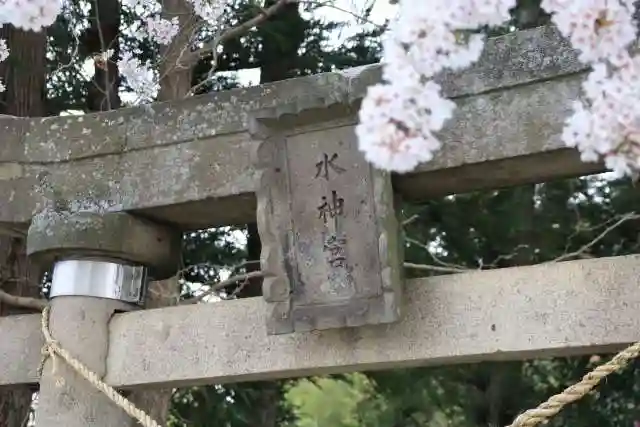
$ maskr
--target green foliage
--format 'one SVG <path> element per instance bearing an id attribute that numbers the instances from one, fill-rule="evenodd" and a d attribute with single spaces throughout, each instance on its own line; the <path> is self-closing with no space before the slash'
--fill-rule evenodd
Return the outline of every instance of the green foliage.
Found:
<path id="1" fill-rule="evenodd" d="M 187 427 L 210 426 L 231 427 L 235 426 L 258 427 L 270 425 L 269 413 L 265 413 L 264 409 L 271 404 L 273 397 L 277 397 L 274 418 L 274 426 L 287 424 L 291 422 L 289 408 L 287 402 L 281 400 L 279 390 L 281 384 L 274 382 L 264 382 L 262 383 L 249 383 L 218 386 L 195 387 L 176 391 L 173 398 L 168 427 Z"/>
<path id="2" fill-rule="evenodd" d="M 81 47 L 79 41 L 74 35 L 74 30 L 82 26 L 84 18 L 77 1 L 68 2 L 68 13 L 59 15 L 54 23 L 47 30 L 48 47 L 47 58 L 47 82 L 46 107 L 48 115 L 57 115 L 66 110 L 84 110 L 87 91 L 83 81 L 79 59 L 77 53 Z"/>
<path id="3" fill-rule="evenodd" d="M 195 283 L 209 283 L 221 281 L 221 273 L 223 269 L 232 269 L 231 274 L 238 274 L 243 273 L 242 264 L 246 259 L 246 252 L 233 238 L 233 233 L 239 231 L 237 227 L 222 227 L 186 233 L 183 237 L 183 261 L 185 268 L 184 281 Z"/>
<path id="4" fill-rule="evenodd" d="M 350 382 L 329 378 L 313 378 L 303 379 L 295 383 L 286 393 L 286 398 L 292 406 L 297 420 L 291 426 L 302 427 L 360 427 L 357 411 L 359 403 L 364 397 L 372 392 L 371 384 L 365 376 L 360 374 L 349 375 Z"/>
<path id="5" fill-rule="evenodd" d="M 411 369 L 285 381 L 195 387 L 176 391 L 171 410 L 170 427 L 325 427 L 473 427 L 506 425 L 521 411 L 531 407 L 574 382 L 595 365 L 590 356 L 505 363 L 490 363 Z M 638 253 L 640 221 L 626 221 L 595 239 L 619 220 L 621 214 L 640 211 L 637 189 L 623 182 L 604 183 L 586 178 L 451 196 L 402 209 L 402 216 L 410 220 L 405 228 L 407 261 L 447 268 L 499 268 L 556 260 Z M 289 11 L 287 16 L 225 43 L 218 59 L 218 72 L 226 72 L 274 65 L 287 70 L 286 78 L 377 62 L 380 55 L 380 28 L 354 35 L 336 47 L 329 47 L 330 36 L 342 28 L 341 24 L 303 17 Z M 84 109 L 86 95 L 78 64 L 90 54 L 81 50 L 74 56 L 75 38 L 72 31 L 83 26 L 83 2 L 74 0 L 68 17 L 60 16 L 50 30 L 48 108 L 50 115 L 68 109 Z M 624 374 L 611 376 L 594 394 L 561 413 L 549 426 L 631 426 L 639 417 L 636 397 L 640 391 L 638 363 L 632 364 Z M 232 274 L 246 270 L 247 250 L 230 237 L 243 228 L 225 227 L 187 234 L 184 243 L 185 282 L 206 283 L 220 281 L 224 266 L 234 266 Z M 520 0 L 507 26 L 481 30 L 494 35 L 548 23 L 548 17 L 539 9 L 539 0 Z M 236 1 L 227 8 L 224 26 L 234 26 L 258 14 L 255 1 Z M 142 60 L 158 58 L 158 46 L 123 36 L 121 50 L 135 50 Z M 237 81 L 226 74 L 216 73 L 212 82 L 202 88 L 201 93 L 237 87 Z M 194 85 L 210 73 L 210 58 L 203 58 L 194 71 Z M 300 46 L 294 60 L 285 67 L 276 61 L 293 47 Z M 134 25 L 138 17 L 125 11 L 122 17 L 124 27 Z M 439 271 L 410 270 L 406 275 L 443 274 Z M 200 42 L 210 41 L 213 34 L 205 34 Z M 184 297 L 190 296 L 192 289 L 184 287 Z"/>
<path id="6" fill-rule="evenodd" d="M 442 267 L 469 268 L 498 268 L 557 260 L 566 260 L 638 253 L 640 221 L 635 220 L 623 222 L 614 228 L 624 214 L 638 211 L 640 202 L 636 189 L 627 182 L 606 182 L 593 178 L 582 178 L 514 188 L 462 194 L 431 201 L 421 206 L 407 206 L 403 213 L 406 218 L 414 217 L 405 229 L 408 242 L 405 255 L 411 262 Z M 389 417 L 380 426 L 410 425 L 431 426 L 437 416 L 444 414 L 450 427 L 507 426 L 520 412 L 535 405 L 580 379 L 594 364 L 590 357 L 573 358 L 504 363 L 493 363 L 368 373 L 378 392 L 372 400 L 375 405 L 382 399 L 388 406 L 381 416 Z M 612 377 L 593 395 L 559 415 L 549 426 L 630 426 L 638 416 L 635 399 L 639 374 L 635 363 L 623 374 Z M 434 270 L 431 274 L 443 274 Z"/>
<path id="7" fill-rule="evenodd" d="M 638 244 L 638 222 L 625 222 L 591 245 L 602 231 L 619 219 L 619 214 L 639 210 L 636 191 L 619 181 L 605 185 L 593 179 L 572 179 L 553 183 L 451 196 L 416 206 L 404 206 L 404 219 L 412 218 L 405 230 L 407 240 L 406 257 L 409 262 L 457 268 L 497 268 L 536 263 L 557 259 L 573 259 L 572 253 L 587 256 L 619 255 L 636 252 Z M 589 358 L 573 358 L 504 363 L 493 363 L 366 373 L 366 379 L 361 375 L 291 381 L 281 408 L 294 418 L 279 425 L 289 427 L 335 426 L 390 427 L 437 426 L 461 427 L 502 426 L 509 424 L 519 412 L 535 405 L 578 379 L 593 366 Z M 380 54 L 379 29 L 367 34 L 357 34 L 335 50 L 326 50 L 327 30 L 339 27 L 330 23 L 317 24 L 297 22 L 299 29 L 305 33 L 303 51 L 296 61 L 297 75 L 307 74 L 375 62 Z M 594 395 L 560 415 L 551 425 L 602 426 L 630 425 L 638 415 L 632 400 L 636 390 L 636 369 L 630 375 L 613 377 L 601 390 L 601 399 L 596 402 Z M 278 39 L 278 24 L 226 43 L 219 64 L 223 70 L 259 67 L 274 54 L 262 51 L 260 35 Z M 218 420 L 224 425 L 243 426 L 251 425 L 244 411 L 250 411 L 260 394 L 252 394 L 251 387 L 226 387 L 216 389 L 215 413 L 201 419 Z M 491 36 L 543 24 L 549 19 L 540 10 L 538 1 L 522 0 L 514 11 L 512 22 L 501 28 L 485 29 Z M 229 17 L 230 23 L 245 19 L 253 13 L 251 5 L 238 3 Z M 191 405 L 182 409 L 192 414 L 199 411 Z M 424 272 L 411 270 L 407 272 L 411 278 Z M 228 400 L 226 393 L 235 393 L 234 400 Z M 205 66 L 199 73 L 208 73 Z"/>
<path id="8" fill-rule="evenodd" d="M 322 22 L 314 18 L 304 19 L 297 10 L 298 5 L 289 5 L 279 15 L 241 37 L 229 40 L 224 45 L 218 59 L 216 78 L 223 72 L 234 71 L 250 68 L 261 68 L 261 81 L 271 81 L 316 73 L 374 62 L 379 51 L 378 32 L 356 35 L 337 48 L 329 48 L 328 43 L 331 32 L 340 28 L 340 24 L 332 22 Z M 290 381 L 280 381 L 191 388 L 176 393 L 171 411 L 173 427 L 193 427 L 213 425 L 222 425 L 232 427 L 273 427 L 293 422 L 294 410 L 290 403 L 282 399 Z M 240 249 L 229 237 L 230 229 L 214 229 L 186 235 L 184 256 L 185 266 L 190 267 L 186 280 L 190 282 L 214 282 L 220 279 L 220 265 L 238 265 L 243 261 L 250 261 L 244 248 Z M 237 2 L 229 6 L 225 18 L 227 27 L 244 22 L 259 13 L 254 2 Z M 210 75 L 210 57 L 205 57 L 195 68 L 192 84 L 198 84 Z M 230 87 L 236 83 L 222 80 L 216 83 L 204 85 L 199 93 Z M 325 421 L 330 423 L 343 415 L 329 415 Z M 246 266 L 242 265 L 234 270 L 232 274 L 243 272 Z M 325 383 L 327 387 L 343 390 L 332 382 Z M 184 288 L 184 295 L 188 296 L 192 289 Z M 269 413 L 274 405 L 277 414 Z M 205 37 L 201 42 L 205 43 L 210 40 Z"/>

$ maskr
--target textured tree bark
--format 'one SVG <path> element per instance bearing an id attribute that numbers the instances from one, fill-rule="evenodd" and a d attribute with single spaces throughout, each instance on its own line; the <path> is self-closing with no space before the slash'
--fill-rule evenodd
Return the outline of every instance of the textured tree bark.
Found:
<path id="1" fill-rule="evenodd" d="M 95 0 L 90 2 L 91 6 L 89 17 L 90 26 L 86 29 L 81 38 L 84 53 L 94 56 L 112 50 L 114 51 L 112 58 L 118 56 L 120 49 L 118 36 L 121 22 L 121 8 L 118 0 Z M 117 63 L 110 61 L 94 61 L 94 76 L 88 84 L 87 111 L 105 111 L 120 108 L 121 102 L 118 91 L 120 84 L 120 78 Z"/>
<path id="2" fill-rule="evenodd" d="M 191 88 L 192 72 L 193 64 L 180 64 L 181 54 L 189 43 L 196 24 L 191 6 L 184 0 L 164 0 L 162 14 L 165 19 L 171 19 L 178 16 L 180 31 L 168 46 L 161 48 L 160 77 L 160 86 L 158 96 L 158 101 L 168 101 L 181 99 L 188 95 Z M 166 425 L 173 392 L 172 388 L 165 389 L 141 390 L 132 391 L 128 398 L 161 424 Z M 178 280 L 180 276 L 176 276 L 167 280 L 151 282 L 147 295 L 146 308 L 157 308 L 171 306 L 177 304 L 180 292 Z"/>
<path id="3" fill-rule="evenodd" d="M 28 263 L 25 251 L 25 240 L 21 238 L 9 237 L 0 237 L 0 286 L 5 292 L 26 297 L 39 297 L 40 293 L 39 278 L 40 276 L 32 264 Z M 33 393 L 37 390 L 37 387 L 26 385 L 16 385 L 12 386 L 0 387 L 0 427 L 24 427 L 30 414 Z M 0 303 L 0 316 L 28 313 L 33 311 L 23 308 L 4 305 Z"/>
<path id="4" fill-rule="evenodd" d="M 260 83 L 268 83 L 288 79 L 296 76 L 298 72 L 298 52 L 305 38 L 306 23 L 300 15 L 298 3 L 291 3 L 286 5 L 273 16 L 267 19 L 257 30 L 262 43 L 262 50 L 257 54 L 261 72 Z M 262 382 L 253 386 L 259 391 L 258 403 L 253 423 L 258 427 L 276 427 L 278 423 L 280 406 L 283 396 L 282 382 L 276 381 Z M 256 223 L 249 223 L 247 227 L 247 257 L 249 261 L 259 260 L 261 255 L 261 241 Z M 262 278 L 254 278 L 236 295 L 241 298 L 262 296 Z M 260 270 L 260 263 L 249 263 L 246 271 Z M 274 4 L 276 0 L 266 0 L 264 5 L 265 9 Z"/>
<path id="5" fill-rule="evenodd" d="M 0 107 L 1 114 L 25 117 L 30 116 L 43 116 L 45 112 L 46 50 L 46 34 L 42 32 L 37 33 L 19 30 L 10 25 L 5 25 L 0 28 L 0 37 L 6 39 L 10 52 L 9 58 L 0 64 L 0 73 L 7 90 L 2 94 L 3 103 Z"/>
<path id="6" fill-rule="evenodd" d="M 158 95 L 158 101 L 168 101 L 181 99 L 188 95 L 192 86 L 192 77 L 193 69 L 196 64 L 183 62 L 183 52 L 189 52 L 189 45 L 191 42 L 191 38 L 198 23 L 197 19 L 193 18 L 194 14 L 193 9 L 187 1 L 183 0 L 164 0 L 162 15 L 166 19 L 178 18 L 180 30 L 171 43 L 161 49 L 160 76 L 160 87 Z"/>
<path id="7" fill-rule="evenodd" d="M 120 49 L 118 36 L 121 23 L 120 18 L 121 11 L 119 0 L 94 0 L 90 14 L 91 27 L 83 34 L 83 48 L 86 53 L 93 54 L 104 52 L 110 49 L 114 51 L 116 57 Z M 86 105 L 88 111 L 107 111 L 121 107 L 121 101 L 118 93 L 121 81 L 117 64 L 113 61 L 108 61 L 103 63 L 95 62 L 95 74 L 90 84 Z M 127 397 L 137 406 L 162 425 L 166 425 L 173 389 L 156 389 L 154 390 L 140 390 L 129 393 Z M 158 308 L 176 304 L 179 294 L 177 278 L 173 278 L 165 281 L 151 283 L 145 304 L 146 308 Z M 165 86 L 172 81 L 170 74 L 160 82 Z M 138 423 L 132 419 L 130 426 L 135 427 Z M 187 19 L 189 15 L 180 15 L 181 19 Z M 164 2 L 165 7 L 171 2 Z M 161 98 L 161 100 L 167 100 L 172 98 Z M 171 0 L 175 2 L 184 0 Z M 165 88 L 165 93 L 170 93 Z"/>
<path id="8" fill-rule="evenodd" d="M 44 32 L 36 33 L 19 30 L 10 25 L 4 25 L 0 30 L 0 38 L 6 39 L 10 52 L 10 57 L 0 65 L 0 74 L 7 89 L 2 95 L 2 103 L 0 107 L 2 114 L 16 116 L 43 116 L 45 109 L 46 52 L 46 36 Z M 28 297 L 40 297 L 40 271 L 27 261 L 25 247 L 25 239 L 0 235 L 0 288 L 11 294 Z M 32 397 L 37 388 L 27 385 L 0 387 L 0 427 L 24 427 L 30 414 Z M 29 311 L 21 308 L 7 306 L 0 303 L 0 316 L 19 314 Z"/>
<path id="9" fill-rule="evenodd" d="M 258 32 L 262 41 L 262 50 L 258 55 L 258 61 L 260 65 L 260 84 L 279 81 L 295 77 L 297 72 L 297 66 L 298 52 L 305 38 L 305 23 L 299 12 L 299 4 L 291 3 L 286 5 L 259 27 Z M 261 249 L 261 241 L 256 223 L 249 223 L 247 227 L 247 258 L 252 261 L 260 259 Z M 262 278 L 253 278 L 238 294 L 239 298 L 262 296 Z M 257 263 L 247 264 L 247 272 L 255 271 L 260 269 L 260 265 Z M 276 0 L 266 0 L 264 7 L 267 8 L 274 4 Z"/>

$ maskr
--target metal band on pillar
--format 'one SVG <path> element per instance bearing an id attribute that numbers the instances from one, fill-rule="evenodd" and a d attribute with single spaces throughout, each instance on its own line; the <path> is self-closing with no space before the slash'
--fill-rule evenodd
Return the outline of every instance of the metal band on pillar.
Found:
<path id="1" fill-rule="evenodd" d="M 122 212 L 83 212 L 53 211 L 34 218 L 27 234 L 27 252 L 35 264 L 54 267 L 50 295 L 49 322 L 48 327 L 57 342 L 99 378 L 106 376 L 110 332 L 109 321 L 115 313 L 140 308 L 147 280 L 147 267 L 149 280 L 164 280 L 174 275 L 179 265 L 181 245 L 181 234 L 179 230 Z M 130 417 L 90 382 L 69 365 L 62 364 L 53 371 L 53 359 L 48 357 L 42 371 L 35 420 L 38 427 L 62 426 L 67 427 L 105 427 L 131 425 Z"/>
<path id="2" fill-rule="evenodd" d="M 81 296 L 111 299 L 141 306 L 144 300 L 147 282 L 153 280 L 163 280 L 173 276 L 178 270 L 181 247 L 181 234 L 179 230 L 122 212 L 98 213 L 84 211 L 73 213 L 52 213 L 32 222 L 27 238 L 27 253 L 39 265 L 54 265 L 50 294 L 51 298 L 63 296 Z"/>
<path id="3" fill-rule="evenodd" d="M 84 296 L 113 299 L 135 304 L 143 304 L 147 283 L 147 269 L 142 266 L 92 259 L 71 259 L 57 262 L 54 267 L 51 284 L 50 298 L 61 296 Z"/>

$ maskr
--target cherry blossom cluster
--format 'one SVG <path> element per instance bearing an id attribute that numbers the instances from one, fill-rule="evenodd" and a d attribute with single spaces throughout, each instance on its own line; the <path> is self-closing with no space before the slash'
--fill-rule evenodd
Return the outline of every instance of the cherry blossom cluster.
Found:
<path id="1" fill-rule="evenodd" d="M 407 172 L 415 168 L 419 163 L 431 160 L 434 154 L 441 146 L 441 142 L 435 134 L 453 114 L 456 105 L 442 95 L 440 85 L 431 80 L 436 74 L 446 69 L 457 70 L 468 66 L 477 61 L 484 47 L 485 35 L 469 32 L 481 26 L 500 24 L 509 18 L 509 11 L 515 4 L 515 0 L 429 0 L 429 7 L 424 7 L 424 0 L 402 0 L 400 4 L 398 19 L 393 22 L 383 41 L 383 78 L 384 82 L 370 87 L 359 112 L 360 123 L 356 128 L 360 148 L 367 160 L 378 168 L 400 172 Z"/>
<path id="2" fill-rule="evenodd" d="M 5 39 L 0 39 L 0 62 L 1 62 L 7 59 L 9 55 L 9 50 Z M 0 92 L 5 92 L 6 88 L 3 82 L 1 80 L 0 82 Z"/>
<path id="3" fill-rule="evenodd" d="M 39 31 L 43 28 L 51 25 L 62 11 L 62 0 L 0 0 L 0 25 L 8 23 L 25 30 Z M 138 29 L 133 31 L 138 38 L 147 38 L 162 45 L 168 45 L 180 31 L 178 16 L 168 20 L 160 16 L 160 3 L 156 0 L 122 0 L 122 5 L 129 8 L 143 16 L 142 26 Z M 148 61 L 144 63 L 136 59 L 132 53 L 124 53 L 118 61 L 119 71 L 139 97 L 146 99 L 152 99 L 157 89 L 158 83 L 155 79 L 151 65 Z M 226 6 L 226 0 L 188 0 L 193 8 L 194 13 L 210 26 L 216 26 Z M 6 41 L 0 39 L 0 62 L 6 59 L 9 53 L 7 48 Z M 102 56 L 107 60 L 114 54 L 110 52 L 103 52 Z M 5 90 L 4 86 L 0 81 L 0 92 Z"/>
<path id="4" fill-rule="evenodd" d="M 179 31 L 179 25 L 177 16 L 170 20 L 160 16 L 161 9 L 160 4 L 157 0 L 123 0 L 122 5 L 130 9 L 141 17 L 141 27 L 130 30 L 137 39 L 149 39 L 162 45 L 166 45 L 170 43 Z"/>
<path id="5" fill-rule="evenodd" d="M 140 39 L 146 38 L 161 45 L 169 45 L 179 32 L 180 28 L 178 16 L 168 19 L 161 17 L 160 3 L 156 0 L 125 0 L 123 4 L 143 16 L 141 27 L 134 31 L 136 37 Z M 143 99 L 152 99 L 158 88 L 158 83 L 155 78 L 151 63 L 147 62 L 143 63 L 134 58 L 132 54 L 125 54 L 118 62 L 120 74 L 125 78 L 136 95 Z M 197 16 L 211 26 L 216 25 L 222 14 L 226 3 L 226 0 L 188 0 Z"/>
<path id="6" fill-rule="evenodd" d="M 144 29 L 137 32 L 137 37 L 141 39 L 145 37 L 157 42 L 162 45 L 168 45 L 179 32 L 179 22 L 177 17 L 174 17 L 170 20 L 162 18 L 157 15 L 153 15 L 146 18 Z"/>
<path id="7" fill-rule="evenodd" d="M 193 7 L 196 14 L 203 19 L 209 24 L 213 26 L 217 26 L 220 18 L 224 11 L 226 5 L 226 1 L 222 0 L 189 0 Z"/>
<path id="8" fill-rule="evenodd" d="M 429 161 L 442 144 L 436 134 L 453 115 L 456 105 L 441 95 L 441 87 L 431 79 L 445 69 L 462 69 L 477 61 L 484 47 L 484 37 L 468 32 L 484 25 L 501 24 L 509 18 L 509 10 L 516 5 L 513 0 L 432 0 L 426 9 L 420 0 L 402 0 L 397 18 L 386 35 L 383 47 L 383 83 L 370 87 L 360 110 L 360 122 L 356 129 L 360 149 L 371 163 L 378 168 L 402 173 L 413 170 L 419 163 Z M 579 150 L 583 161 L 605 160 L 606 166 L 620 176 L 629 175 L 640 170 L 640 57 L 629 54 L 629 48 L 636 36 L 636 24 L 632 18 L 634 0 L 543 0 L 542 7 L 552 15 L 553 22 L 579 53 L 580 60 L 593 66 L 593 70 L 583 85 L 584 99 L 574 102 L 574 114 L 568 118 L 562 136 L 564 143 Z"/>
<path id="9" fill-rule="evenodd" d="M 553 22 L 579 53 L 580 60 L 591 65 L 592 70 L 582 85 L 582 99 L 574 102 L 574 112 L 567 120 L 562 136 L 564 143 L 579 150 L 582 160 L 590 162 L 604 160 L 606 167 L 612 171 L 616 177 L 633 176 L 640 170 L 640 56 L 630 53 L 630 48 L 636 37 L 637 23 L 633 20 L 634 0 L 544 0 L 542 6 L 551 13 Z"/>
<path id="10" fill-rule="evenodd" d="M 135 32 L 139 38 L 147 38 L 162 45 L 168 45 L 178 33 L 180 29 L 178 17 L 167 19 L 160 16 L 160 3 L 156 0 L 124 0 L 123 5 L 125 5 L 143 16 L 143 23 L 142 28 Z M 211 26 L 217 25 L 226 4 L 226 0 L 187 0 L 193 9 L 194 13 L 200 18 Z"/>
<path id="11" fill-rule="evenodd" d="M 136 58 L 132 52 L 123 52 L 121 58 L 117 61 L 118 69 L 121 75 L 125 77 L 129 86 L 137 96 L 143 100 L 149 101 L 153 100 L 159 88 L 159 83 L 149 61 L 142 62 Z"/>
<path id="12" fill-rule="evenodd" d="M 0 3 L 0 26 L 7 24 L 11 24 L 18 28 L 25 30 L 38 31 L 45 27 L 51 25 L 62 10 L 62 2 L 59 0 L 2 0 Z M 0 62 L 6 60 L 9 55 L 9 50 L 5 40 L 0 39 Z M 6 88 L 4 84 L 0 81 L 0 92 L 4 92 Z"/>
<path id="13" fill-rule="evenodd" d="M 0 3 L 0 24 L 11 24 L 18 28 L 26 30 L 38 31 L 52 24 L 55 20 L 62 10 L 62 0 L 2 0 Z"/>

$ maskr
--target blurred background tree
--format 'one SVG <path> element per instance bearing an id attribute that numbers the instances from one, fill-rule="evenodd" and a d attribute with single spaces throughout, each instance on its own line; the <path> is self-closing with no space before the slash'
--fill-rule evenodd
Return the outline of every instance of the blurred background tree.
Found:
<path id="1" fill-rule="evenodd" d="M 601 356 L 502 363 L 486 363 L 353 374 L 328 377 L 193 387 L 174 391 L 171 404 L 170 427 L 412 427 L 416 426 L 495 427 L 508 425 L 516 415 L 579 379 Z M 451 267 L 458 269 L 499 268 L 551 261 L 638 253 L 638 219 L 621 220 L 622 215 L 640 211 L 637 190 L 624 181 L 611 181 L 599 176 L 444 197 L 418 205 L 403 205 L 400 214 L 405 221 L 406 260 L 424 267 L 407 271 L 408 278 L 436 274 L 428 266 Z M 68 0 L 64 13 L 45 35 L 28 37 L 9 27 L 3 28 L 13 55 L 0 69 L 9 89 L 1 95 L 4 114 L 32 116 L 66 114 L 71 110 L 84 113 L 130 105 L 128 86 L 113 68 L 107 80 L 90 60 L 103 46 L 96 42 L 96 35 L 107 34 L 110 49 L 135 52 L 141 60 L 159 61 L 160 47 L 125 32 L 140 20 L 135 11 L 121 7 L 117 0 Z M 211 70 L 211 57 L 203 57 L 192 70 L 192 84 L 199 95 L 249 84 L 242 76 L 255 75 L 252 85 L 378 62 L 381 54 L 380 41 L 386 21 L 372 16 L 384 0 L 366 0 L 353 4 L 311 1 L 288 5 L 261 26 L 223 44 L 215 72 Z M 183 298 L 189 298 L 229 275 L 257 269 L 260 245 L 255 223 L 186 233 L 184 244 L 185 273 L 181 281 Z M 599 390 L 559 415 L 551 426 L 631 426 L 640 416 L 637 409 L 638 371 L 636 363 L 622 374 L 611 377 Z M 520 0 L 509 22 L 499 28 L 483 28 L 490 37 L 550 23 L 549 17 L 541 11 L 539 0 Z M 0 427 L 22 427 L 30 388 L 0 389 Z M 254 0 L 233 0 L 224 15 L 225 26 L 233 26 L 255 15 L 259 6 Z M 260 280 L 252 280 L 240 287 L 230 287 L 217 293 L 220 299 L 260 296 Z M 103 20 L 89 19 L 104 8 Z M 15 268 L 17 260 L 6 260 L 6 268 Z M 595 239 L 614 223 L 621 221 L 601 238 Z M 7 239 L 0 247 L 22 243 Z M 33 288 L 24 290 L 25 295 L 33 294 Z"/>

